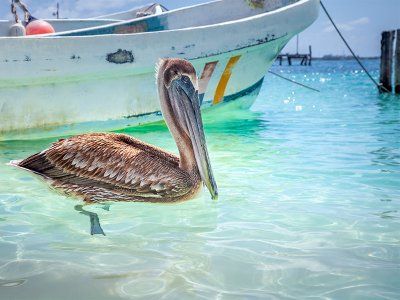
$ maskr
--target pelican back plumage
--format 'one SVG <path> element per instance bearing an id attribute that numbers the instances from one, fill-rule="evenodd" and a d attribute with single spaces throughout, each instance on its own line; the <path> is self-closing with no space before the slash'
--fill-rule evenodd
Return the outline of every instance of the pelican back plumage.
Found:
<path id="1" fill-rule="evenodd" d="M 191 198 L 201 186 L 199 176 L 194 171 L 191 175 L 180 169 L 178 157 L 157 147 L 150 145 L 124 134 L 102 133 L 90 133 L 76 136 L 66 139 L 62 139 L 55 143 L 49 148 L 18 163 L 19 167 L 32 171 L 50 182 L 53 187 L 60 189 L 67 194 L 83 197 L 87 201 L 101 201 L 105 200 L 149 202 L 176 202 Z"/>

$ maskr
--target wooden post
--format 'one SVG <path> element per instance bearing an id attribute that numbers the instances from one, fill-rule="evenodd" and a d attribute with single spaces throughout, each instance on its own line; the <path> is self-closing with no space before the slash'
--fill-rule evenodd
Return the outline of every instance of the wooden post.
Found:
<path id="1" fill-rule="evenodd" d="M 396 37 L 395 56 L 395 92 L 396 94 L 400 94 L 400 29 L 397 29 Z"/>
<path id="2" fill-rule="evenodd" d="M 386 31 L 382 33 L 381 46 L 381 54 L 380 77 L 380 86 L 379 88 L 380 92 L 392 92 L 392 69 L 393 55 L 393 51 L 394 31 Z"/>

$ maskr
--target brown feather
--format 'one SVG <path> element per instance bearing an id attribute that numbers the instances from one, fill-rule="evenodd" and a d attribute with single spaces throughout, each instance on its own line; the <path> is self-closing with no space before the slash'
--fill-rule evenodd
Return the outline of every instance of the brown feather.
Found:
<path id="1" fill-rule="evenodd" d="M 135 201 L 164 202 L 174 202 L 189 198 L 201 187 L 198 173 L 189 174 L 179 168 L 179 158 L 172 154 L 123 134 L 101 133 L 79 135 L 56 142 L 48 149 L 39 153 L 35 154 L 20 162 L 18 166 L 31 170 L 47 178 L 52 179 L 51 183 L 54 187 L 62 189 L 70 193 L 93 200 L 112 200 Z"/>

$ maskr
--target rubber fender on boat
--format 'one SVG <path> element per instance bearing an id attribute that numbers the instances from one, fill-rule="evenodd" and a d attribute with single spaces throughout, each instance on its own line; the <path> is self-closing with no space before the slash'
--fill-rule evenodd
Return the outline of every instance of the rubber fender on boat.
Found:
<path id="1" fill-rule="evenodd" d="M 24 26 L 19 22 L 10 26 L 9 31 L 9 36 L 24 36 L 26 35 L 26 31 Z"/>
<path id="2" fill-rule="evenodd" d="M 45 34 L 54 33 L 55 31 L 51 24 L 43 20 L 35 20 L 30 22 L 29 22 L 27 26 L 26 27 L 26 35 L 30 35 Z"/>

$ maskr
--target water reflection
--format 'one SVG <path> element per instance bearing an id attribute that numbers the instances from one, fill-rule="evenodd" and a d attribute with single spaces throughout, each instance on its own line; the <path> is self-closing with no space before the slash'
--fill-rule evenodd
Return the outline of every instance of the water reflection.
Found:
<path id="1" fill-rule="evenodd" d="M 379 213 L 373 214 L 383 219 L 394 219 L 399 217 L 393 215 L 393 214 L 397 214 L 399 212 L 396 210 L 389 210 L 391 211 L 386 211 Z"/>
<path id="2" fill-rule="evenodd" d="M 399 173 L 400 159 L 400 127 L 399 129 L 400 121 L 400 96 L 391 94 L 379 94 L 378 99 L 376 103 L 378 110 L 376 117 L 376 127 L 374 131 L 374 135 L 378 141 L 379 147 L 376 149 L 370 152 L 374 158 L 372 160 L 374 165 L 380 166 L 382 172 L 387 173 Z"/>
<path id="3" fill-rule="evenodd" d="M 0 287 L 15 287 L 19 286 L 23 284 L 28 280 L 25 279 L 22 279 L 18 280 L 0 280 Z"/>
<path id="4" fill-rule="evenodd" d="M 372 160 L 373 164 L 378 166 L 393 167 L 400 166 L 400 153 L 396 153 L 399 149 L 388 147 L 382 147 L 370 152 L 374 157 Z M 393 169 L 385 168 L 380 171 L 389 173 L 392 172 L 397 172 L 399 171 L 397 168 Z"/>
<path id="5" fill-rule="evenodd" d="M 400 111 L 400 95 L 398 95 L 387 93 L 380 93 L 377 98 L 378 98 L 377 106 L 379 107 L 380 112 L 395 112 L 399 113 Z"/>
<path id="6" fill-rule="evenodd" d="M 203 115 L 204 126 L 206 134 L 206 138 L 212 142 L 212 137 L 208 138 L 208 135 L 230 135 L 247 136 L 256 133 L 256 134 L 261 130 L 267 129 L 268 125 L 268 121 L 264 118 L 264 114 L 259 112 L 254 112 L 247 110 L 232 109 L 227 105 L 223 105 L 219 108 L 211 111 L 206 111 Z M 133 136 L 152 133 L 163 134 L 169 134 L 168 129 L 164 122 L 155 122 L 157 123 L 148 124 L 135 127 L 132 127 L 117 131 L 118 132 L 128 134 Z"/>

